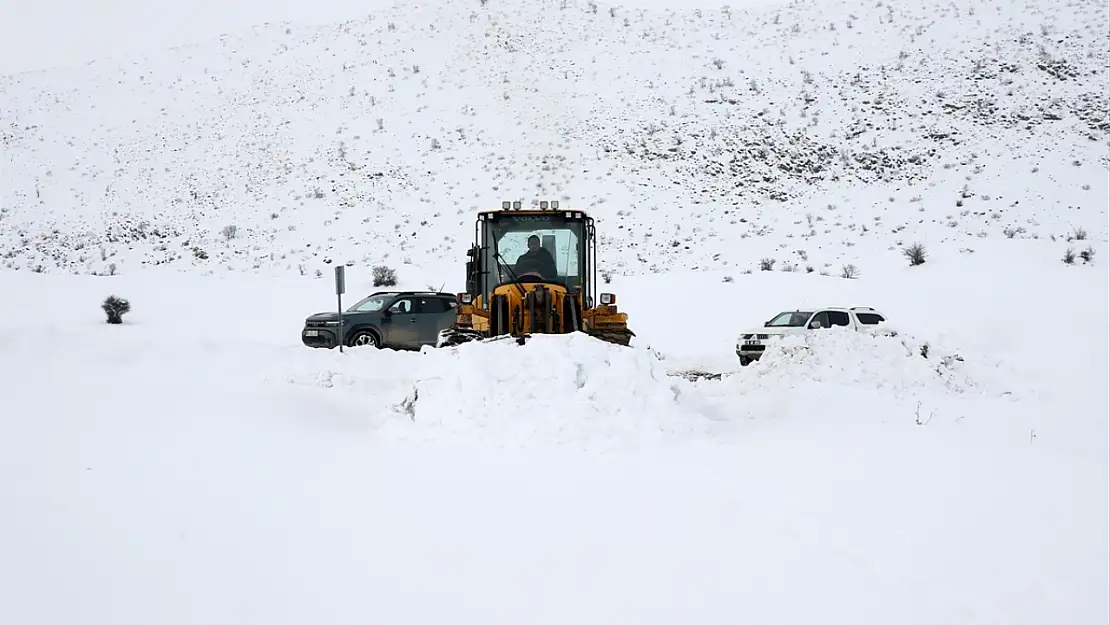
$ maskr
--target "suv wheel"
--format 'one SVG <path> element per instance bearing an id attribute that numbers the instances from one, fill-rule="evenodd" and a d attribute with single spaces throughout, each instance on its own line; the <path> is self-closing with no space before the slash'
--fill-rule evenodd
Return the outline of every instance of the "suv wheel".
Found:
<path id="1" fill-rule="evenodd" d="M 349 347 L 372 347 L 376 348 L 380 347 L 379 341 L 377 335 L 370 331 L 366 330 L 361 330 L 357 332 L 349 339 Z"/>

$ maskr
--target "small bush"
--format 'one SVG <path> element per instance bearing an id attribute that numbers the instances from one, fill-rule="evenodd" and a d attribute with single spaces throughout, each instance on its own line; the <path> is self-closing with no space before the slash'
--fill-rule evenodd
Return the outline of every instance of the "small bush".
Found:
<path id="1" fill-rule="evenodd" d="M 903 254 L 909 259 L 911 266 L 917 266 L 925 263 L 926 259 L 926 252 L 924 246 L 919 243 L 915 243 L 912 245 L 902 249 Z"/>
<path id="2" fill-rule="evenodd" d="M 842 267 L 841 277 L 847 279 L 856 279 L 859 275 L 859 271 L 857 267 L 853 264 L 847 264 Z"/>
<path id="3" fill-rule="evenodd" d="M 1066 264 L 1074 264 L 1076 255 L 1074 249 L 1069 247 L 1066 251 L 1062 261 Z"/>
<path id="4" fill-rule="evenodd" d="M 107 316 L 107 323 L 112 324 L 122 324 L 122 316 L 131 310 L 129 301 L 113 295 L 109 295 L 102 304 L 102 308 L 105 312 Z"/>
<path id="5" fill-rule="evenodd" d="M 1090 263 L 1092 260 L 1095 253 L 1093 246 L 1089 246 L 1082 250 L 1079 254 L 1080 258 L 1086 263 Z"/>
<path id="6" fill-rule="evenodd" d="M 396 272 L 392 269 L 383 265 L 372 267 L 373 287 L 380 287 L 384 286 L 388 287 L 397 285 Z"/>
<path id="7" fill-rule="evenodd" d="M 771 258 L 764 258 L 760 260 L 760 269 L 763 271 L 771 271 L 776 263 L 775 259 Z"/>

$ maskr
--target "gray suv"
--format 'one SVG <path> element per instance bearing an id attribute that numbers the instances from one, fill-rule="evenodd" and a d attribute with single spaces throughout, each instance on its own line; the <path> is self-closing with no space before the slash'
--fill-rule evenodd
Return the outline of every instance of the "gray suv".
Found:
<path id="1" fill-rule="evenodd" d="M 301 334 L 303 343 L 308 347 L 333 348 L 338 346 L 337 337 L 341 335 L 345 347 L 365 346 L 403 350 L 418 350 L 425 345 L 436 346 L 439 331 L 449 327 L 455 322 L 457 302 L 454 294 L 433 292 L 390 291 L 373 293 L 347 309 L 343 314 L 343 327 L 340 333 L 337 312 L 322 312 L 308 316 Z"/>

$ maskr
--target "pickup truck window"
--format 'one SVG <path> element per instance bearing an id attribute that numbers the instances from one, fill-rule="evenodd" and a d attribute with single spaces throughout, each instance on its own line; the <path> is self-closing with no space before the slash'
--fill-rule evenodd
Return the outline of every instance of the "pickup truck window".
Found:
<path id="1" fill-rule="evenodd" d="M 850 326 L 850 318 L 847 312 L 841 311 L 833 311 L 826 311 L 829 323 L 833 326 Z"/>
<path id="2" fill-rule="evenodd" d="M 857 317 L 862 324 L 871 325 L 876 325 L 886 320 L 881 315 L 874 313 L 857 313 Z"/>

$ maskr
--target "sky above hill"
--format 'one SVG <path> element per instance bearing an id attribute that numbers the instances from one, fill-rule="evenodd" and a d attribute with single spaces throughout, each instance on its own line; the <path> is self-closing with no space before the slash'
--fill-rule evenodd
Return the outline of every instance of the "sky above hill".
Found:
<path id="1" fill-rule="evenodd" d="M 92 3 L 69 0 L 41 0 L 31 3 L 14 0 L 2 0 L 0 27 L 0 75 L 82 63 L 102 57 L 141 53 L 200 41 L 262 23 L 288 21 L 326 23 L 359 17 L 371 11 L 392 5 L 394 0 L 240 0 L 233 2 L 218 0 L 195 0 L 179 3 L 158 3 L 141 0 L 108 0 Z M 618 6 L 644 8 L 672 7 L 677 8 L 772 5 L 785 0 L 623 0 Z M 452 0 L 473 3 L 477 8 L 479 0 Z"/>

